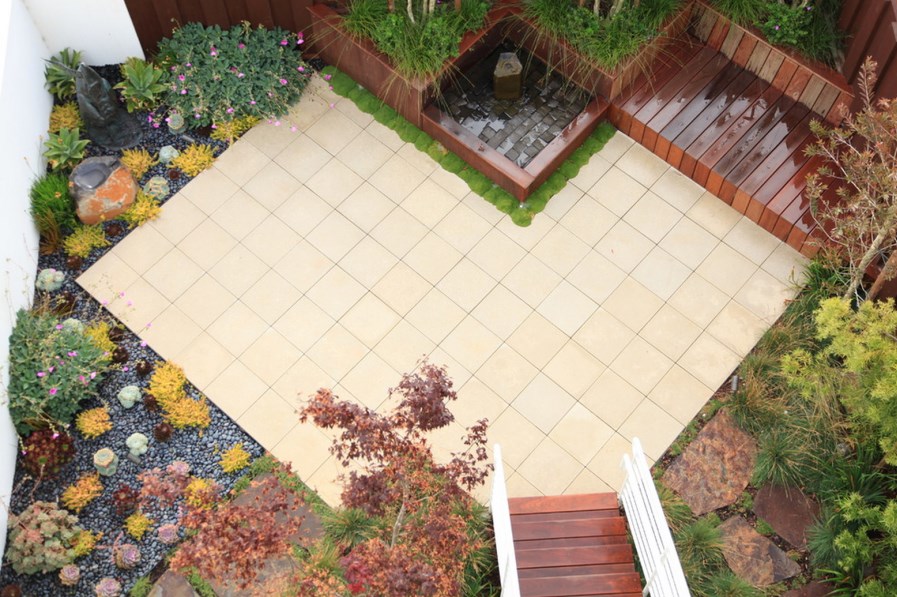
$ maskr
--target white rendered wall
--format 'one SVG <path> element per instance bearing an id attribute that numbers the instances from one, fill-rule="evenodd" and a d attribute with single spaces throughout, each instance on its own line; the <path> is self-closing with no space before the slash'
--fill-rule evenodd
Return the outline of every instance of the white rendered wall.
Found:
<path id="1" fill-rule="evenodd" d="M 117 64 L 132 56 L 145 57 L 126 6 L 124 0 L 23 0 L 52 55 L 67 47 L 82 51 L 84 62 L 91 65 Z"/>
<path id="2" fill-rule="evenodd" d="M 16 436 L 8 413 L 6 389 L 8 381 L 8 342 L 16 310 L 30 304 L 37 263 L 38 236 L 29 214 L 28 192 L 35 175 L 46 167 L 42 155 L 42 136 L 46 134 L 52 98 L 43 88 L 43 59 L 49 56 L 49 50 L 21 0 L 0 0 L 0 180 L 2 184 L 2 199 L 0 205 L 0 333 L 0 449 L 0 499 L 7 506 L 14 473 L 17 448 Z M 7 508 L 0 504 L 0 554 L 5 551 Z"/>

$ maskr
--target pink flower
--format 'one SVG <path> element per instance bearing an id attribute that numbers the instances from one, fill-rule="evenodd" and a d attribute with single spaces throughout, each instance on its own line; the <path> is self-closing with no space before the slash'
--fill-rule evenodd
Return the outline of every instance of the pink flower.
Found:
<path id="1" fill-rule="evenodd" d="M 238 72 L 240 73 L 237 73 L 237 77 L 240 78 L 244 78 L 245 76 L 246 75 L 242 72 Z"/>
<path id="2" fill-rule="evenodd" d="M 52 436 L 52 439 L 56 439 L 61 435 L 57 432 L 54 432 Z"/>
<path id="3" fill-rule="evenodd" d="M 213 123 L 210 128 L 212 129 L 216 129 L 218 128 L 217 125 Z"/>
<path id="4" fill-rule="evenodd" d="M 71 351 L 67 353 L 69 357 L 75 357 L 77 356 L 77 352 L 75 351 Z"/>
<path id="5" fill-rule="evenodd" d="M 297 71 L 304 74 L 305 70 L 303 66 L 299 66 L 298 68 L 297 66 Z"/>
<path id="6" fill-rule="evenodd" d="M 201 115 L 197 113 L 197 114 L 194 115 L 194 118 L 197 119 L 201 118 Z"/>
<path id="7" fill-rule="evenodd" d="M 123 372 L 125 372 L 129 371 L 129 367 L 127 366 L 123 366 L 122 369 Z"/>
<path id="8" fill-rule="evenodd" d="M 133 302 L 129 300 L 128 302 L 127 300 L 127 306 L 132 306 L 133 304 Z"/>
<path id="9" fill-rule="evenodd" d="M 234 109 L 231 107 L 230 107 L 226 109 L 226 111 L 229 115 L 230 114 L 234 112 Z"/>
<path id="10" fill-rule="evenodd" d="M 274 122 L 274 126 L 280 126 L 281 124 L 282 123 L 278 120 Z"/>
<path id="11" fill-rule="evenodd" d="M 87 381 L 84 375 L 79 375 L 79 378 L 78 378 L 81 383 L 85 385 L 87 384 Z"/>
<path id="12" fill-rule="evenodd" d="M 777 32 L 780 28 L 780 26 L 776 25 L 775 28 L 775 29 Z"/>
<path id="13" fill-rule="evenodd" d="M 144 341 L 141 341 L 139 345 L 142 347 L 146 347 L 147 345 L 148 344 Z"/>
<path id="14" fill-rule="evenodd" d="M 171 66 L 170 68 L 170 72 L 171 70 L 172 72 L 176 70 L 176 66 Z"/>
<path id="15" fill-rule="evenodd" d="M 44 377 L 47 374 L 43 371 L 38 371 L 36 374 L 37 377 L 40 378 Z"/>
<path id="16" fill-rule="evenodd" d="M 159 123 L 154 123 L 153 126 L 153 128 L 159 128 Z"/>
<path id="17" fill-rule="evenodd" d="M 280 42 L 281 47 L 282 46 L 284 46 L 288 45 L 288 40 L 284 39 Z"/>
<path id="18" fill-rule="evenodd" d="M 62 330 L 63 328 L 64 327 L 60 324 L 58 324 L 54 327 L 58 330 Z"/>
<path id="19" fill-rule="evenodd" d="M 153 322 L 148 322 L 145 327 L 147 328 L 151 327 L 152 323 Z"/>
<path id="20" fill-rule="evenodd" d="M 329 106 L 330 108 L 334 108 L 335 106 L 335 104 L 334 103 L 330 103 Z"/>
<path id="21" fill-rule="evenodd" d="M 287 85 L 288 82 L 287 79 L 281 78 L 280 81 L 281 85 Z"/>
<path id="22" fill-rule="evenodd" d="M 102 303 L 103 306 L 107 306 L 109 303 L 109 301 L 107 300 L 103 300 Z"/>
<path id="23" fill-rule="evenodd" d="M 48 372 L 51 373 L 55 370 L 55 368 L 54 366 L 50 366 L 48 369 Z"/>
<path id="24" fill-rule="evenodd" d="M 297 132 L 297 127 L 295 126 L 291 126 L 290 129 L 291 132 Z"/>
<path id="25" fill-rule="evenodd" d="M 95 379 L 97 375 L 97 373 L 98 372 L 94 371 L 90 373 L 89 376 L 91 380 Z"/>
<path id="26" fill-rule="evenodd" d="M 187 94 L 188 93 L 187 89 L 182 89 L 180 93 L 183 95 Z"/>
<path id="27" fill-rule="evenodd" d="M 52 396 L 57 394 L 58 390 L 58 389 L 54 387 L 49 390 L 49 394 Z"/>
<path id="28" fill-rule="evenodd" d="M 187 63 L 186 62 L 185 67 L 189 68 L 192 67 L 192 63 Z"/>
<path id="29" fill-rule="evenodd" d="M 256 101 L 254 100 L 249 101 L 250 105 L 256 105 Z"/>
<path id="30" fill-rule="evenodd" d="M 242 42 L 237 45 L 238 49 L 245 49 L 246 45 Z"/>
<path id="31" fill-rule="evenodd" d="M 182 74 L 178 76 L 179 81 L 185 81 L 186 78 L 185 75 Z"/>
<path id="32" fill-rule="evenodd" d="M 304 39 L 300 37 L 297 41 L 297 45 L 302 45 L 304 43 Z"/>
<path id="33" fill-rule="evenodd" d="M 123 297 L 125 296 L 125 292 L 123 291 L 122 291 L 119 293 L 119 297 Z"/>
<path id="34" fill-rule="evenodd" d="M 322 76 L 324 77 L 323 78 L 328 81 L 331 80 L 332 76 L 330 74 L 326 74 Z"/>
<path id="35" fill-rule="evenodd" d="M 217 49 L 213 46 L 212 45 L 210 52 L 210 56 L 215 57 L 218 55 Z"/>
<path id="36" fill-rule="evenodd" d="M 166 117 L 164 120 L 166 123 L 170 123 L 170 117 Z"/>

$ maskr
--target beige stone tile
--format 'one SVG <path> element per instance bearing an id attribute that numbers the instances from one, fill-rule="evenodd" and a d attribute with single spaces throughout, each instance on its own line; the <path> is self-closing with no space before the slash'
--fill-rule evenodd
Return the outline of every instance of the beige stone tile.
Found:
<path id="1" fill-rule="evenodd" d="M 413 190 L 407 196 L 400 204 L 403 208 L 429 228 L 433 228 L 440 221 L 455 207 L 459 204 L 459 200 L 446 190 L 431 180 L 426 178 Z"/>
<path id="2" fill-rule="evenodd" d="M 648 396 L 650 400 L 673 417 L 683 425 L 688 424 L 697 413 L 712 396 L 713 391 L 679 366 L 675 364 Z"/>
<path id="3" fill-rule="evenodd" d="M 341 325 L 337 323 L 324 333 L 315 345 L 306 352 L 307 356 L 326 373 L 334 379 L 339 381 L 344 376 L 367 354 L 368 350 L 360 341 L 353 336 Z"/>
<path id="4" fill-rule="evenodd" d="M 190 181 L 179 193 L 189 199 L 191 203 L 208 216 L 216 210 L 240 188 L 218 168 L 213 167 L 201 173 Z M 169 241 L 176 242 L 180 240 L 169 237 Z M 159 226 L 164 223 L 160 217 Z M 171 228 L 177 228 L 174 224 Z M 199 223 L 195 222 L 193 227 Z"/>
<path id="5" fill-rule="evenodd" d="M 582 465 L 550 438 L 545 438 L 518 468 L 517 473 L 526 479 L 542 492 L 547 495 L 560 495 L 582 470 Z"/>
<path id="6" fill-rule="evenodd" d="M 274 323 L 273 328 L 282 334 L 299 350 L 306 351 L 312 347 L 327 331 L 335 323 L 333 319 L 307 297 L 302 297 L 291 307 Z"/>
<path id="7" fill-rule="evenodd" d="M 662 299 L 631 277 L 624 280 L 604 303 L 602 307 L 617 319 L 634 331 L 638 332 L 654 316 L 664 303 Z"/>
<path id="8" fill-rule="evenodd" d="M 506 487 L 509 497 L 531 497 L 544 495 L 544 492 L 540 491 L 521 475 L 514 471 L 509 477 L 506 483 Z"/>
<path id="9" fill-rule="evenodd" d="M 518 353 L 506 344 L 502 344 L 489 358 L 476 373 L 476 378 L 493 390 L 504 402 L 511 403 L 535 377 L 538 373 L 537 369 Z"/>
<path id="10" fill-rule="evenodd" d="M 625 475 L 620 465 L 624 453 L 631 453 L 631 442 L 616 432 L 604 445 L 588 465 L 588 470 L 594 474 L 614 491 L 619 491 L 622 487 Z"/>
<path id="11" fill-rule="evenodd" d="M 566 342 L 568 338 L 563 332 L 541 315 L 533 312 L 515 331 L 507 340 L 508 345 L 522 355 L 530 362 L 540 369 L 548 363 Z"/>
<path id="12" fill-rule="evenodd" d="M 649 190 L 636 203 L 623 217 L 623 220 L 655 243 L 660 242 L 664 237 L 682 217 L 682 213 Z"/>
<path id="13" fill-rule="evenodd" d="M 318 305 L 334 319 L 338 320 L 366 293 L 366 289 L 347 273 L 338 266 L 329 270 L 305 295 Z"/>
<path id="14" fill-rule="evenodd" d="M 170 251 L 173 246 L 162 234 L 155 229 L 148 226 L 141 226 L 131 232 L 110 251 L 123 261 L 136 273 L 141 275 L 153 266 L 166 254 Z"/>
<path id="15" fill-rule="evenodd" d="M 240 355 L 240 359 L 248 368 L 268 385 L 274 384 L 301 356 L 301 352 L 283 336 L 274 329 L 269 328 L 245 351 Z"/>
<path id="16" fill-rule="evenodd" d="M 643 394 L 649 393 L 673 365 L 672 361 L 642 338 L 637 337 L 628 344 L 609 367 Z"/>
<path id="17" fill-rule="evenodd" d="M 550 199 L 542 213 L 548 216 L 556 221 L 560 221 L 569 211 L 585 194 L 583 190 L 569 183 Z"/>
<path id="18" fill-rule="evenodd" d="M 241 301 L 236 301 L 221 314 L 206 330 L 210 336 L 220 343 L 231 353 L 238 356 L 260 337 L 268 327 L 265 321 L 254 312 L 251 308 Z"/>
<path id="19" fill-rule="evenodd" d="M 481 196 L 471 191 L 464 196 L 461 202 L 490 224 L 494 226 L 508 216 L 498 210 Z"/>
<path id="20" fill-rule="evenodd" d="M 218 282 L 236 296 L 239 297 L 255 284 L 270 268 L 247 248 L 238 244 L 211 268 L 209 272 Z"/>
<path id="21" fill-rule="evenodd" d="M 427 228 L 402 208 L 396 208 L 385 217 L 371 232 L 371 236 L 400 259 L 428 233 Z"/>
<path id="22" fill-rule="evenodd" d="M 267 450 L 272 450 L 282 441 L 289 431 L 299 423 L 295 408 L 289 404 L 273 390 L 268 390 L 241 416 L 237 420 L 238 424 Z"/>
<path id="23" fill-rule="evenodd" d="M 701 333 L 702 329 L 697 325 L 668 304 L 665 304 L 657 313 L 644 327 L 640 332 L 640 336 L 646 340 L 669 358 L 676 362 Z"/>
<path id="24" fill-rule="evenodd" d="M 291 131 L 289 126 L 283 126 L 277 127 L 264 123 L 260 123 L 248 131 L 240 140 L 250 143 L 272 160 L 294 140 L 299 136 L 297 132 Z M 309 102 L 300 102 L 308 107 Z M 293 120 L 293 126 L 297 125 Z"/>
<path id="25" fill-rule="evenodd" d="M 564 495 L 574 495 L 586 493 L 605 493 L 614 491 L 610 486 L 586 468 L 582 470 L 579 474 L 564 491 Z"/>
<path id="26" fill-rule="evenodd" d="M 530 306 L 535 308 L 555 289 L 562 279 L 557 273 L 531 254 L 527 253 L 523 258 L 507 275 L 502 281 L 502 285 L 506 287 Z"/>
<path id="27" fill-rule="evenodd" d="M 441 348 L 468 370 L 475 371 L 490 357 L 501 344 L 501 340 L 475 319 L 468 316 L 451 332 L 441 344 Z"/>
<path id="28" fill-rule="evenodd" d="M 361 229 L 368 233 L 372 230 L 395 208 L 395 204 L 369 183 L 363 182 L 339 207 L 339 212 Z"/>
<path id="29" fill-rule="evenodd" d="M 160 259 L 143 276 L 144 280 L 151 284 L 164 296 L 170 301 L 174 301 L 203 275 L 203 270 L 178 248 L 173 248 Z"/>
<path id="30" fill-rule="evenodd" d="M 373 121 L 367 126 L 366 131 L 383 144 L 393 151 L 398 151 L 404 144 L 404 143 L 395 131 L 383 125 L 376 121 Z"/>
<path id="31" fill-rule="evenodd" d="M 432 341 L 438 344 L 450 333 L 465 316 L 466 312 L 459 307 L 438 289 L 432 288 L 407 314 L 404 318 Z"/>
<path id="32" fill-rule="evenodd" d="M 312 232 L 319 223 L 333 211 L 332 207 L 306 187 L 302 186 L 289 197 L 275 210 L 274 214 L 299 235 L 304 236 Z"/>
<path id="33" fill-rule="evenodd" d="M 422 277 L 432 284 L 438 283 L 461 259 L 462 255 L 435 233 L 430 232 L 413 248 L 404 256 L 403 261 L 412 268 Z"/>
<path id="34" fill-rule="evenodd" d="M 388 393 L 388 389 L 397 385 L 401 379 L 401 375 L 386 362 L 372 351 L 366 355 L 341 381 L 340 385 L 344 387 L 366 407 L 372 409 L 376 409 L 386 400 Z"/>
<path id="35" fill-rule="evenodd" d="M 365 236 L 339 263 L 341 267 L 366 288 L 371 288 L 391 269 L 398 263 L 398 259 L 369 236 Z"/>
<path id="36" fill-rule="evenodd" d="M 637 437 L 640 441 L 646 454 L 651 458 L 656 460 L 662 455 L 683 429 L 683 425 L 650 400 L 644 400 L 635 410 L 619 429 L 619 434 L 630 440 Z"/>
<path id="37" fill-rule="evenodd" d="M 373 294 L 367 293 L 341 318 L 340 323 L 357 338 L 363 342 L 367 347 L 373 348 L 402 318 Z"/>
<path id="38" fill-rule="evenodd" d="M 781 242 L 778 239 L 746 217 L 742 217 L 723 239 L 725 243 L 756 264 L 761 266 Z"/>
<path id="39" fill-rule="evenodd" d="M 408 313 L 431 289 L 432 285 L 407 265 L 403 262 L 399 262 L 387 273 L 381 279 L 371 290 L 380 299 L 388 306 L 402 316 Z"/>
<path id="40" fill-rule="evenodd" d="M 457 392 L 458 397 L 456 401 L 451 404 L 450 408 L 457 422 L 464 427 L 468 427 L 485 418 L 491 424 L 508 408 L 508 404 L 482 381 L 477 376 L 468 380 Z"/>
<path id="41" fill-rule="evenodd" d="M 595 246 L 596 250 L 612 263 L 627 273 L 632 271 L 648 254 L 656 246 L 651 241 L 627 223 L 620 220 Z"/>
<path id="42" fill-rule="evenodd" d="M 333 212 L 320 223 L 316 227 L 306 238 L 319 251 L 335 262 L 343 258 L 364 236 L 364 232 L 338 212 Z"/>
<path id="43" fill-rule="evenodd" d="M 121 297 L 108 303 L 107 309 L 133 331 L 139 335 L 150 326 L 152 322 L 170 303 L 161 293 L 143 279 L 138 277 L 125 291 L 125 297 Z M 104 260 L 109 258 L 108 254 Z"/>
<path id="44" fill-rule="evenodd" d="M 208 274 L 204 274 L 201 278 L 180 296 L 174 303 L 180 310 L 202 329 L 206 328 L 236 301 L 235 297 Z"/>
<path id="45" fill-rule="evenodd" d="M 291 464 L 291 469 L 300 479 L 307 480 L 313 475 L 330 456 L 329 450 L 331 445 L 331 440 L 310 422 L 296 424 L 271 451 L 276 459 Z"/>
<path id="46" fill-rule="evenodd" d="M 573 336 L 598 307 L 596 303 L 564 279 L 546 298 L 537 308 L 537 312 L 544 316 L 568 336 Z"/>
<path id="47" fill-rule="evenodd" d="M 274 267 L 276 271 L 301 292 L 306 292 L 328 271 L 333 267 L 334 263 L 317 249 L 308 241 L 301 241 L 283 257 Z"/>
<path id="48" fill-rule="evenodd" d="M 435 182 L 444 189 L 451 193 L 453 197 L 459 200 L 463 199 L 470 191 L 468 184 L 457 175 L 447 171 L 441 167 L 438 167 L 430 174 L 429 179 Z"/>
<path id="49" fill-rule="evenodd" d="M 717 238 L 689 218 L 681 218 L 658 245 L 691 269 L 696 269 L 720 242 Z"/>
<path id="50" fill-rule="evenodd" d="M 114 302 L 120 302 L 118 295 L 140 279 L 140 275 L 136 272 L 114 252 L 109 252 L 99 260 L 91 267 L 77 278 L 77 283 L 99 300 L 108 304 Z M 117 309 L 120 311 L 122 306 L 118 304 Z"/>
<path id="51" fill-rule="evenodd" d="M 576 401 L 570 394 L 544 374 L 540 372 L 516 398 L 512 403 L 513 407 L 524 416 L 544 433 L 548 434 L 570 409 Z"/>
<path id="52" fill-rule="evenodd" d="M 335 385 L 335 381 L 309 358 L 303 354 L 271 387 L 289 403 L 301 406 L 321 388 L 331 388 Z"/>
<path id="53" fill-rule="evenodd" d="M 361 134 L 362 128 L 341 112 L 337 110 L 327 110 L 305 133 L 320 146 L 331 154 L 336 155 L 354 139 Z"/>
<path id="54" fill-rule="evenodd" d="M 435 343 L 428 339 L 419 331 L 406 321 L 401 321 L 394 326 L 374 348 L 373 351 L 397 371 L 402 372 L 409 372 L 415 369 L 420 361 L 435 348 Z M 398 383 L 399 378 L 395 378 L 394 383 Z"/>
<path id="55" fill-rule="evenodd" d="M 171 243 L 179 243 L 208 216 L 188 199 L 184 193 L 180 192 L 164 203 L 160 216 L 150 221 L 140 228 L 155 230 Z"/>
<path id="56" fill-rule="evenodd" d="M 584 195 L 573 205 L 559 221 L 561 225 L 572 232 L 581 240 L 591 247 L 595 245 L 616 223 L 620 219 L 596 200 L 588 195 Z M 571 188 L 569 184 L 567 188 Z"/>
<path id="57" fill-rule="evenodd" d="M 549 435 L 554 442 L 583 465 L 588 464 L 601 448 L 614 434 L 614 430 L 602 421 L 584 406 L 576 402 L 555 427 Z"/>
<path id="58" fill-rule="evenodd" d="M 598 378 L 595 383 L 580 399 L 580 403 L 613 429 L 618 429 L 640 403 L 644 399 L 644 395 L 619 375 L 610 369 L 606 369 Z"/>
<path id="59" fill-rule="evenodd" d="M 359 109 L 354 102 L 347 98 L 344 98 L 335 104 L 336 109 L 351 120 L 363 128 L 371 124 L 374 120 L 372 115 L 364 112 Z"/>
<path id="60" fill-rule="evenodd" d="M 615 162 L 615 166 L 620 169 L 645 186 L 649 187 L 653 185 L 669 167 L 663 160 L 641 145 L 636 143 L 622 156 Z"/>
<path id="61" fill-rule="evenodd" d="M 600 304 L 604 302 L 623 281 L 628 275 L 596 251 L 590 251 L 571 273 L 567 276 L 567 280 L 588 296 L 594 301 Z"/>
<path id="62" fill-rule="evenodd" d="M 674 168 L 670 168 L 652 185 L 651 190 L 662 199 L 683 213 L 687 212 L 698 200 L 704 192 L 703 188 Z"/>
<path id="63" fill-rule="evenodd" d="M 251 180 L 266 165 L 270 162 L 270 158 L 252 144 L 246 141 L 237 141 L 215 159 L 215 167 L 225 174 L 237 185 L 242 186 Z"/>
<path id="64" fill-rule="evenodd" d="M 243 244 L 267 265 L 272 267 L 278 262 L 301 241 L 301 237 L 291 228 L 276 216 L 268 215 L 259 225 L 242 240 Z"/>
<path id="65" fill-rule="evenodd" d="M 342 485 L 339 481 L 339 476 L 348 474 L 347 469 L 341 466 L 339 462 L 332 455 L 308 478 L 304 480 L 325 502 L 332 507 L 338 507 L 341 505 Z"/>
<path id="66" fill-rule="evenodd" d="M 725 203 L 710 193 L 705 191 L 686 213 L 688 217 L 703 227 L 719 239 L 724 238 L 740 219 L 741 215 Z"/>
<path id="67" fill-rule="evenodd" d="M 204 270 L 209 270 L 229 252 L 237 244 L 237 240 L 212 219 L 206 219 L 197 226 L 187 237 L 178 244 L 178 248 L 186 254 L 190 259 Z"/>
<path id="68" fill-rule="evenodd" d="M 784 311 L 787 301 L 793 299 L 797 291 L 797 286 L 784 283 L 762 269 L 755 272 L 735 296 L 735 300 L 769 325 L 773 324 Z"/>
<path id="69" fill-rule="evenodd" d="M 305 183 L 333 157 L 307 135 L 300 135 L 274 158 L 275 162 L 298 181 Z"/>
<path id="70" fill-rule="evenodd" d="M 501 445 L 503 458 L 506 467 L 515 468 L 521 464 L 544 438 L 545 434 L 513 407 L 509 407 L 502 412 L 488 430 L 490 444 L 497 443 Z"/>
<path id="71" fill-rule="evenodd" d="M 436 170 L 439 166 L 429 155 L 419 150 L 411 143 L 406 143 L 397 150 L 396 154 L 403 158 L 416 169 L 423 174 L 428 176 Z"/>
<path id="72" fill-rule="evenodd" d="M 246 304 L 269 325 L 273 324 L 291 307 L 301 298 L 302 293 L 295 288 L 274 270 L 270 270 L 242 296 L 242 300 Z"/>
<path id="73" fill-rule="evenodd" d="M 634 143 L 634 140 L 623 133 L 617 131 L 606 143 L 602 149 L 596 154 L 611 164 L 615 163 Z"/>
<path id="74" fill-rule="evenodd" d="M 790 286 L 802 283 L 805 277 L 805 268 L 808 260 L 799 253 L 789 246 L 782 243 L 778 246 L 763 264 L 762 269 L 772 275 L 780 281 Z"/>
<path id="75" fill-rule="evenodd" d="M 147 342 L 157 353 L 167 359 L 173 359 L 191 342 L 203 331 L 195 322 L 175 305 L 170 305 L 153 320 L 153 325 L 141 334 L 141 338 Z"/>
<path id="76" fill-rule="evenodd" d="M 337 154 L 337 158 L 349 167 L 357 174 L 363 178 L 368 178 L 392 156 L 394 152 L 367 132 L 362 131 L 353 139 Z"/>
<path id="77" fill-rule="evenodd" d="M 681 313 L 703 328 L 710 324 L 724 306 L 728 303 L 729 299 L 726 294 L 697 274 L 691 274 L 669 300 L 669 304 Z"/>
<path id="78" fill-rule="evenodd" d="M 470 313 L 491 331 L 503 340 L 507 339 L 516 329 L 534 310 L 503 286 L 497 285 Z"/>
<path id="79" fill-rule="evenodd" d="M 301 183 L 275 162 L 269 162 L 251 179 L 243 185 L 243 190 L 268 210 L 273 212 L 288 198 L 301 188 Z"/>
<path id="80" fill-rule="evenodd" d="M 496 285 L 496 281 L 468 258 L 464 258 L 435 286 L 466 311 L 471 311 Z"/>
<path id="81" fill-rule="evenodd" d="M 706 386 L 715 390 L 729 377 L 741 361 L 740 357 L 725 346 L 708 333 L 703 333 L 678 361 L 679 365 Z"/>
<path id="82" fill-rule="evenodd" d="M 740 356 L 745 356 L 754 346 L 768 327 L 767 323 L 756 316 L 749 310 L 733 300 L 726 305 L 707 328 L 707 332 Z"/>
<path id="83" fill-rule="evenodd" d="M 584 192 L 592 188 L 599 179 L 612 167 L 611 163 L 606 160 L 599 154 L 592 156 L 588 163 L 581 167 L 578 174 L 573 178 L 569 182 L 578 189 Z"/>
<path id="84" fill-rule="evenodd" d="M 498 229 L 492 229 L 483 238 L 467 255 L 472 262 L 496 279 L 502 279 L 523 257 L 526 251 Z"/>
<path id="85" fill-rule="evenodd" d="M 291 107 L 290 112 L 290 119 L 301 131 L 305 131 L 312 125 L 325 113 L 330 110 L 329 103 L 332 100 L 326 100 L 310 89 L 312 92 L 304 94 L 299 102 Z M 312 80 L 318 81 L 317 75 Z"/>
<path id="86" fill-rule="evenodd" d="M 603 308 L 599 308 L 581 327 L 573 337 L 576 341 L 593 355 L 606 365 L 611 363 L 634 337 L 636 333 Z"/>
<path id="87" fill-rule="evenodd" d="M 234 360 L 234 355 L 206 332 L 202 332 L 174 358 L 174 362 L 182 366 L 187 377 L 199 390 L 204 391 Z"/>
<path id="88" fill-rule="evenodd" d="M 668 300 L 689 276 L 693 271 L 661 248 L 655 247 L 635 269 L 631 274 L 633 278 L 655 294 L 664 300 Z"/>
<path id="89" fill-rule="evenodd" d="M 729 296 L 734 296 L 754 273 L 758 269 L 756 265 L 725 244 L 719 244 L 695 271 Z"/>
<path id="90" fill-rule="evenodd" d="M 554 229 L 556 222 L 551 218 L 533 218 L 529 226 L 520 226 L 516 224 L 510 218 L 507 217 L 500 219 L 495 228 L 527 251 L 532 251 L 539 243 L 545 239 L 546 235 Z"/>
<path id="91" fill-rule="evenodd" d="M 245 365 L 238 360 L 234 360 L 204 389 L 207 397 L 233 419 L 239 418 L 264 392 L 268 390 L 268 386 Z"/>
<path id="92" fill-rule="evenodd" d="M 334 207 L 339 205 L 361 185 L 364 180 L 356 174 L 338 159 L 332 159 L 323 166 L 305 182 L 306 186 L 318 196 Z"/>
<path id="93" fill-rule="evenodd" d="M 464 204 L 458 204 L 432 229 L 444 240 L 454 247 L 459 252 L 465 254 L 477 244 L 492 227 L 489 223 Z"/>
<path id="94" fill-rule="evenodd" d="M 367 178 L 369 182 L 394 202 L 400 203 L 427 177 L 402 157 L 394 154 L 388 161 L 371 176 Z"/>
<path id="95" fill-rule="evenodd" d="M 618 168 L 613 167 L 588 191 L 588 195 L 596 199 L 599 203 L 619 217 L 623 216 L 646 192 L 647 188 Z"/>
<path id="96" fill-rule="evenodd" d="M 545 374 L 572 396 L 578 399 L 589 389 L 606 367 L 585 349 L 574 341 L 568 341 L 542 371 Z"/>
<path id="97" fill-rule="evenodd" d="M 590 251 L 589 246 L 572 233 L 562 226 L 554 226 L 532 250 L 532 254 L 538 258 L 562 276 L 568 275 Z"/>

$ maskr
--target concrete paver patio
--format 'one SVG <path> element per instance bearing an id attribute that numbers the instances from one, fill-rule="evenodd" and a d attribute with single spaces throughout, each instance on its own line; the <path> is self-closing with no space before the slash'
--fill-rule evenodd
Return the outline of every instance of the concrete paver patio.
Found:
<path id="1" fill-rule="evenodd" d="M 161 217 L 133 232 L 77 280 L 162 356 L 183 366 L 191 382 L 332 503 L 338 502 L 337 465 L 328 452 L 329 436 L 312 426 L 299 424 L 294 412 L 300 401 L 324 385 L 373 409 L 388 408 L 387 391 L 424 356 L 447 367 L 457 389 L 456 424 L 434 436 L 437 457 L 458 446 L 463 427 L 484 416 L 490 420 L 490 441 L 503 444 L 511 496 L 616 490 L 621 482 L 620 457 L 637 435 L 649 455 L 657 459 L 778 316 L 797 290 L 792 279 L 802 271 L 804 258 L 618 132 L 527 228 L 520 228 L 469 189 L 465 183 L 333 92 L 318 78 L 282 127 L 260 124 L 164 205 Z"/>

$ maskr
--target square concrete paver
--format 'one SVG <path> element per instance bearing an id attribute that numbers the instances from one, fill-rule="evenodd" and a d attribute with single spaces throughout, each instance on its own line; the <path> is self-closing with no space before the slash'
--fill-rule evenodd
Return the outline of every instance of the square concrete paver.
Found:
<path id="1" fill-rule="evenodd" d="M 376 410 L 389 407 L 388 389 L 425 356 L 449 368 L 460 397 L 454 407 L 458 423 L 434 436 L 434 452 L 442 458 L 459 445 L 463 425 L 490 418 L 489 440 L 503 444 L 510 495 L 551 494 L 618 489 L 622 480 L 619 462 L 635 436 L 656 459 L 728 376 L 795 294 L 805 261 L 799 255 L 622 134 L 615 135 L 527 228 L 520 228 L 467 188 L 466 184 L 323 85 L 312 85 L 281 127 L 258 125 L 166 204 L 159 219 L 132 233 L 79 278 L 78 282 L 162 355 L 183 365 L 190 380 L 274 454 L 293 463 L 295 470 L 327 499 L 338 500 L 337 464 L 327 451 L 329 434 L 299 423 L 295 411 L 305 397 L 324 386 Z"/>

